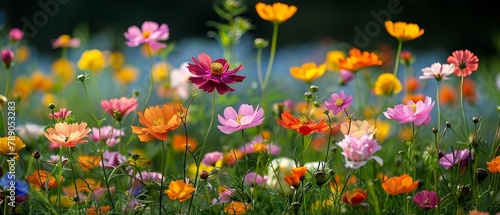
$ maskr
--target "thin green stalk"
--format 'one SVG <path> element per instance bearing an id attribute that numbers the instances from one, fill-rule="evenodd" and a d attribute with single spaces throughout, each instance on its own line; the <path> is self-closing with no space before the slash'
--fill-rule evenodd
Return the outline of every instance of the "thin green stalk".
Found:
<path id="1" fill-rule="evenodd" d="M 373 187 L 373 183 L 371 181 L 370 183 L 370 178 L 366 170 L 362 170 L 364 173 L 367 181 L 369 192 L 368 192 L 373 200 L 374 205 L 375 209 L 375 214 L 380 215 L 381 213 L 380 204 L 377 196 L 375 191 Z"/>
<path id="2" fill-rule="evenodd" d="M 101 162 L 103 171 L 103 175 L 105 182 L 106 187 L 109 198 L 109 199 L 111 203 L 112 210 L 114 210 L 115 206 L 113 200 L 112 194 L 111 194 L 109 185 L 108 178 L 106 174 L 105 165 L 104 160 L 103 153 L 99 153 L 101 158 Z"/>
<path id="3" fill-rule="evenodd" d="M 465 133 L 467 139 L 468 137 L 468 129 L 467 122 L 465 114 L 463 99 L 463 90 L 464 80 L 464 76 L 461 77 L 460 94 L 461 110 L 463 118 L 464 128 L 465 126 Z"/>
<path id="4" fill-rule="evenodd" d="M 259 47 L 257 50 L 256 62 L 257 66 L 257 72 L 259 84 L 262 88 L 263 84 L 264 80 L 263 80 L 261 64 L 262 64 L 262 53 L 263 49 Z"/>
<path id="5" fill-rule="evenodd" d="M 437 82 L 436 87 L 436 95 L 437 111 L 437 118 L 438 116 L 437 123 L 437 135 L 439 136 L 440 131 L 441 127 L 441 118 L 440 105 L 439 88 L 439 82 Z M 438 150 L 437 148 L 436 150 Z"/>
<path id="6" fill-rule="evenodd" d="M 77 200 L 76 203 L 78 209 L 79 207 L 79 201 L 80 203 L 78 188 L 76 182 L 75 170 L 73 164 L 73 160 L 71 152 L 71 148 L 69 147 L 67 147 L 68 152 L 68 156 L 71 161 L 70 163 L 71 167 L 72 174 L 73 178 L 73 183 L 75 190 Z M 80 214 L 80 210 L 78 210 L 78 214 Z"/>
<path id="7" fill-rule="evenodd" d="M 6 68 L 6 85 L 5 94 L 4 94 L 7 98 L 8 96 L 10 85 L 10 68 Z"/>
<path id="8" fill-rule="evenodd" d="M 493 152 L 495 153 L 489 156 L 492 158 L 493 158 L 499 155 L 498 152 L 499 154 L 500 147 L 500 143 L 497 147 L 495 151 L 494 149 L 496 148 L 494 148 L 497 143 L 497 140 L 500 129 L 500 113 L 499 115 L 499 119 L 498 121 L 496 130 L 493 142 L 492 143 L 492 154 Z"/>
<path id="9" fill-rule="evenodd" d="M 403 41 L 401 40 L 397 40 L 399 41 L 396 55 L 394 71 L 393 70 L 393 75 L 397 77 L 398 68 L 399 64 L 399 60 L 402 48 Z"/>
<path id="10" fill-rule="evenodd" d="M 99 124 L 97 116 L 91 104 L 92 104 L 88 94 L 88 92 L 84 81 L 82 81 L 82 83 L 84 90 L 87 102 L 95 121 L 99 128 Z M 100 138 L 100 135 L 99 136 Z"/>
<path id="11" fill-rule="evenodd" d="M 265 91 L 267 84 L 269 80 L 273 65 L 273 63 L 275 56 L 276 48 L 278 33 L 278 28 L 279 24 L 277 23 L 273 23 L 273 32 L 271 44 L 270 56 L 267 69 L 266 74 L 264 81 L 264 82 L 261 87 L 262 91 Z"/>
<path id="12" fill-rule="evenodd" d="M 161 214 L 162 206 L 162 197 L 164 177 L 165 161 L 165 149 L 164 144 L 165 146 L 163 139 L 161 142 L 162 150 L 161 157 L 162 161 L 161 174 L 160 188 L 159 197 L 159 205 L 158 214 L 162 215 Z"/>
<path id="13" fill-rule="evenodd" d="M 143 111 L 144 110 L 145 110 L 149 102 L 151 95 L 154 83 L 153 76 L 153 65 L 152 54 L 149 46 L 148 44 L 147 51 L 148 49 L 148 54 L 150 66 L 150 71 L 149 75 L 150 82 L 146 98 L 144 105 Z"/>

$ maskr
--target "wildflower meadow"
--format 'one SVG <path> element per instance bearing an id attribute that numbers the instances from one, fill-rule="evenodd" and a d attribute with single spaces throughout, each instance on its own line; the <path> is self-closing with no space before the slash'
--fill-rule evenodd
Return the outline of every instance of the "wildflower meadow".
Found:
<path id="1" fill-rule="evenodd" d="M 251 3 L 240 0 L 221 0 L 212 9 L 221 19 L 206 23 L 211 27 L 210 44 L 192 41 L 192 45 L 169 39 L 176 31 L 158 20 L 138 20 L 100 43 L 92 36 L 77 31 L 55 36 L 46 44 L 52 48 L 51 55 L 38 58 L 24 32 L 17 25 L 0 27 L 0 105 L 1 109 L 0 142 L 0 210 L 5 214 L 353 214 L 500 214 L 500 86 L 497 82 L 498 58 L 481 55 L 468 47 L 447 51 L 447 57 L 436 57 L 424 66 L 417 66 L 423 57 L 411 50 L 413 41 L 426 35 L 426 26 L 399 20 L 384 20 L 380 33 L 389 35 L 394 52 L 384 52 L 341 42 L 322 46 L 314 56 L 293 57 L 301 53 L 280 51 L 280 29 L 291 19 L 308 19 L 301 15 L 302 8 L 286 3 Z M 244 17 L 253 12 L 270 28 L 268 34 L 249 39 L 247 33 L 255 27 L 252 20 Z"/>

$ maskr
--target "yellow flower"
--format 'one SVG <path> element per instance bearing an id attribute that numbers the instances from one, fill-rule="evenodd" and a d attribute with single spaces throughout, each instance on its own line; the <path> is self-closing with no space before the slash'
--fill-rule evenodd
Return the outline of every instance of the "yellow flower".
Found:
<path id="1" fill-rule="evenodd" d="M 66 84 L 74 80 L 75 71 L 75 67 L 73 63 L 65 58 L 61 58 L 53 62 L 51 72 L 52 70 L 52 74 L 56 77 L 58 77 Z"/>
<path id="2" fill-rule="evenodd" d="M 101 157 L 99 156 L 94 156 L 80 155 L 78 158 L 78 160 L 80 167 L 82 171 L 87 171 L 99 166 L 99 165 L 101 161 Z"/>
<path id="3" fill-rule="evenodd" d="M 75 203 L 71 197 L 67 196 L 61 196 L 60 201 L 60 205 L 65 208 L 69 208 L 75 204 Z M 54 195 L 50 197 L 50 202 L 55 206 L 57 206 L 57 195 Z"/>
<path id="4" fill-rule="evenodd" d="M 290 18 L 296 13 L 297 9 L 297 7 L 293 5 L 288 5 L 283 3 L 277 2 L 272 5 L 264 4 L 266 3 L 258 2 L 255 7 L 258 14 L 262 19 L 278 24 L 286 21 Z"/>
<path id="5" fill-rule="evenodd" d="M 340 70 L 340 60 L 345 58 L 346 57 L 344 52 L 337 50 L 331 50 L 333 51 L 329 51 L 326 56 L 326 60 L 327 70 L 330 71 L 335 71 L 335 72 Z"/>
<path id="6" fill-rule="evenodd" d="M 6 137 L 0 138 L 0 154 L 4 155 L 5 156 L 9 156 L 14 155 L 17 160 L 19 157 L 18 153 L 21 149 L 25 148 L 25 144 L 23 142 L 19 137 L 15 136 L 10 136 Z"/>
<path id="7" fill-rule="evenodd" d="M 423 35 L 424 31 L 424 30 L 420 28 L 417 24 L 402 22 L 397 22 L 393 23 L 392 21 L 386 21 L 385 24 L 386 29 L 389 34 L 397 39 L 401 41 L 406 41 L 415 39 Z"/>
<path id="8" fill-rule="evenodd" d="M 57 104 L 56 103 L 56 98 L 54 94 L 50 93 L 45 93 L 42 98 L 42 105 L 46 106 L 51 103 Z"/>
<path id="9" fill-rule="evenodd" d="M 17 63 L 21 63 L 25 62 L 28 58 L 30 54 L 30 51 L 28 47 L 24 45 L 21 45 L 16 51 L 15 59 Z"/>
<path id="10" fill-rule="evenodd" d="M 170 68 L 168 64 L 165 62 L 159 62 L 155 64 L 153 68 L 153 80 L 157 81 L 158 82 L 165 81 L 168 76 Z"/>
<path id="11" fill-rule="evenodd" d="M 197 167 L 195 163 L 190 163 L 188 168 L 187 170 L 187 174 L 189 178 L 195 178 L 196 172 Z M 206 165 L 201 162 L 199 168 L 199 174 L 204 171 L 211 173 L 210 172 L 216 167 L 212 166 Z M 222 160 L 218 162 L 215 165 L 219 167 L 222 166 L 222 162 L 223 162 Z"/>
<path id="12" fill-rule="evenodd" d="M 189 199 L 191 197 L 195 190 L 193 184 L 187 184 L 182 180 L 177 180 L 175 181 L 171 181 L 169 185 L 169 189 L 168 189 L 163 192 L 168 195 L 171 200 L 179 200 L 179 202 L 182 202 Z"/>
<path id="13" fill-rule="evenodd" d="M 498 156 L 496 157 L 489 162 L 487 162 L 488 169 L 491 173 L 500 172 L 500 156 Z"/>
<path id="14" fill-rule="evenodd" d="M 112 52 L 109 56 L 109 62 L 111 67 L 114 71 L 118 71 L 124 65 L 125 61 L 125 57 L 123 53 L 118 51 L 114 51 L 116 52 Z"/>
<path id="15" fill-rule="evenodd" d="M 321 76 L 326 72 L 326 64 L 322 64 L 318 66 L 317 67 L 316 63 L 310 62 L 306 62 L 300 67 L 294 67 L 290 68 L 290 74 L 295 78 L 299 80 L 304 81 L 308 83 L 310 83 Z"/>
<path id="16" fill-rule="evenodd" d="M 119 82 L 124 84 L 128 84 L 132 83 L 136 81 L 138 76 L 138 69 L 132 66 L 127 66 L 120 68 L 116 74 L 115 72 L 115 79 Z"/>
<path id="17" fill-rule="evenodd" d="M 387 95 L 387 96 L 391 95 L 396 94 L 402 91 L 402 85 L 398 78 L 391 73 L 382 73 L 378 78 L 375 83 L 374 92 L 377 95 Z"/>
<path id="18" fill-rule="evenodd" d="M 39 71 L 35 71 L 31 76 L 31 84 L 33 88 L 34 89 L 40 91 L 47 92 L 51 90 L 54 84 L 52 78 Z"/>
<path id="19" fill-rule="evenodd" d="M 92 72 L 97 72 L 104 68 L 105 64 L 105 59 L 103 54 L 100 50 L 94 49 L 90 50 L 88 50 L 83 52 L 77 64 L 77 65 L 80 70 L 88 70 Z"/>
<path id="20" fill-rule="evenodd" d="M 31 95 L 33 89 L 31 84 L 31 80 L 28 77 L 24 76 L 19 76 L 16 80 L 14 84 L 14 86 L 12 92 L 14 98 L 17 98 L 22 100 L 25 99 Z"/>

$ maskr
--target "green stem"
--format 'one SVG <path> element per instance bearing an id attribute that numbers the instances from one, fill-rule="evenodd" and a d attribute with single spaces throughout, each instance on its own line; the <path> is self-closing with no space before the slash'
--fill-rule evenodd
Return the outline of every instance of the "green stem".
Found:
<path id="1" fill-rule="evenodd" d="M 396 78 L 397 76 L 398 68 L 400 55 L 401 53 L 403 41 L 401 40 L 399 40 L 396 56 L 395 63 L 395 65 L 393 73 Z"/>
<path id="2" fill-rule="evenodd" d="M 264 82 L 261 87 L 262 91 L 265 91 L 265 89 L 269 80 L 273 65 L 274 58 L 275 56 L 276 48 L 278 33 L 278 28 L 279 24 L 277 23 L 273 23 L 273 32 L 271 44 L 270 57 L 269 59 L 268 66 L 265 77 Z"/>
<path id="3" fill-rule="evenodd" d="M 103 153 L 100 153 L 102 167 L 103 171 L 103 175 L 105 182 L 106 187 L 109 198 L 109 199 L 111 203 L 112 210 L 114 210 L 115 206 L 114 204 L 112 195 L 110 191 L 109 185 L 108 178 L 106 174 L 105 165 L 104 160 Z"/>
<path id="4" fill-rule="evenodd" d="M 465 133 L 467 139 L 468 137 L 468 129 L 467 122 L 465 114 L 463 99 L 463 90 L 464 80 L 464 76 L 461 77 L 460 94 L 461 110 L 463 118 L 464 128 L 465 126 Z"/>
<path id="5" fill-rule="evenodd" d="M 373 201 L 375 209 L 375 214 L 380 215 L 381 213 L 380 205 L 379 200 L 373 187 L 373 182 L 370 181 L 370 176 L 369 178 L 368 174 L 366 170 L 363 170 L 364 173 L 367 181 L 370 197 L 374 200 Z"/>
<path id="6" fill-rule="evenodd" d="M 150 71 L 149 76 L 150 82 L 146 98 L 143 110 L 145 110 L 149 102 L 151 95 L 154 83 L 153 76 L 153 65 L 152 54 L 149 46 L 148 44 L 147 51 L 148 49 L 148 54 L 150 66 Z"/>
<path id="7" fill-rule="evenodd" d="M 73 180 L 73 184 L 75 189 L 76 197 L 77 201 L 76 202 L 77 208 L 79 208 L 79 203 L 80 201 L 79 196 L 78 187 L 76 183 L 75 169 L 74 168 L 72 160 L 73 162 L 73 160 L 71 152 L 71 148 L 69 147 L 67 147 L 68 152 L 68 156 L 71 161 L 70 163 L 72 172 Z M 80 210 L 78 210 L 78 214 L 80 214 Z"/>
<path id="8" fill-rule="evenodd" d="M 87 102 L 90 109 L 92 113 L 92 117 L 93 116 L 95 121 L 96 121 L 97 126 L 99 127 L 100 124 L 96 114 L 95 113 L 95 112 L 91 104 L 92 104 L 88 94 L 88 92 L 84 81 L 82 81 L 82 83 L 84 90 Z M 100 135 L 99 136 L 100 138 Z"/>
<path id="9" fill-rule="evenodd" d="M 162 139 L 161 143 L 162 149 L 161 157 L 162 161 L 161 173 L 160 189 L 159 196 L 159 205 L 158 214 L 161 214 L 162 206 L 162 202 L 163 182 L 164 178 L 165 160 L 165 155 L 164 157 L 165 151 L 164 142 Z"/>
<path id="10" fill-rule="evenodd" d="M 263 80 L 261 64 L 262 64 L 262 53 L 263 49 L 262 48 L 258 48 L 257 51 L 256 61 L 257 67 L 257 72 L 259 84 L 262 88 L 263 84 L 264 80 Z"/>
<path id="11" fill-rule="evenodd" d="M 441 127 L 441 118 L 440 105 L 439 88 L 439 82 L 437 82 L 436 87 L 436 95 L 437 111 L 437 117 L 438 115 L 437 124 L 437 135 L 439 136 L 440 131 Z M 438 150 L 438 149 L 439 148 L 435 149 Z"/>
<path id="12" fill-rule="evenodd" d="M 9 90 L 10 86 L 10 68 L 7 68 L 6 71 L 6 87 L 4 96 L 8 97 Z"/>

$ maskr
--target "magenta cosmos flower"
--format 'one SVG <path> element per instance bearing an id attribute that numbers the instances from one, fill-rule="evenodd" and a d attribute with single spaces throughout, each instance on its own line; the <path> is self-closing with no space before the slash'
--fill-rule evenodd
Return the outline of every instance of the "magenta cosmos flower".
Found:
<path id="1" fill-rule="evenodd" d="M 126 43 L 129 47 L 136 47 L 143 43 L 148 44 L 152 50 L 156 50 L 167 47 L 166 45 L 157 41 L 167 40 L 169 36 L 169 29 L 166 23 L 159 26 L 157 22 L 147 21 L 142 24 L 141 29 L 137 26 L 133 26 L 129 27 L 127 32 L 124 33 L 125 38 L 128 40 Z"/>
<path id="2" fill-rule="evenodd" d="M 252 105 L 242 104 L 239 108 L 238 112 L 232 107 L 225 108 L 224 113 L 224 117 L 218 114 L 218 120 L 222 125 L 217 126 L 221 132 L 228 134 L 233 133 L 233 132 L 260 125 L 264 121 L 264 116 L 263 118 L 264 113 L 263 109 L 258 106 L 254 109 Z"/>
<path id="3" fill-rule="evenodd" d="M 72 111 L 70 110 L 65 109 L 67 108 L 62 108 L 57 112 L 52 113 L 54 114 L 49 114 L 49 117 L 53 118 L 55 120 L 64 120 L 71 115 Z"/>
<path id="4" fill-rule="evenodd" d="M 13 42 L 14 42 L 18 41 L 22 39 L 24 35 L 23 31 L 18 28 L 12 28 L 11 30 L 10 28 L 9 35 L 9 39 Z"/>
<path id="5" fill-rule="evenodd" d="M 465 150 L 457 150 L 453 152 L 444 155 L 444 156 L 439 159 L 439 164 L 445 168 L 445 169 L 449 169 L 453 166 L 459 166 L 464 167 L 468 164 L 469 160 L 473 160 L 474 158 L 473 154 L 467 149 L 463 149 Z"/>
<path id="6" fill-rule="evenodd" d="M 211 57 L 204 53 L 198 54 L 198 61 L 193 57 L 194 64 L 190 63 L 188 65 L 188 69 L 192 74 L 189 80 L 199 88 L 206 92 L 213 92 L 216 88 L 218 93 L 222 95 L 228 92 L 232 92 L 235 90 L 227 85 L 229 84 L 233 84 L 238 82 L 242 82 L 246 77 L 235 74 L 244 67 L 241 65 L 232 70 L 229 70 L 229 65 L 225 59 L 219 59 L 212 61 Z"/>
<path id="7" fill-rule="evenodd" d="M 471 73 L 477 70 L 478 68 L 478 57 L 474 55 L 475 54 L 466 49 L 467 50 L 458 50 L 452 53 L 452 55 L 448 57 L 447 62 L 451 64 L 455 65 L 455 69 L 454 73 L 459 77 L 465 76 L 464 77 L 471 75 Z"/>
<path id="8" fill-rule="evenodd" d="M 343 89 L 340 93 L 340 94 L 335 93 L 331 95 L 332 100 L 326 100 L 325 103 L 326 107 L 328 110 L 332 110 L 335 115 L 344 110 L 350 105 L 351 105 L 353 101 L 351 96 L 346 97 L 344 92 Z"/>
<path id="9" fill-rule="evenodd" d="M 426 97 L 424 102 L 419 101 L 415 104 L 412 100 L 408 101 L 406 105 L 402 104 L 397 105 L 393 108 L 388 108 L 386 112 L 384 112 L 385 117 L 389 119 L 397 120 L 401 124 L 411 122 L 413 122 L 416 126 L 429 124 L 432 118 L 430 114 L 434 105 L 434 103 L 430 97 Z"/>
<path id="10" fill-rule="evenodd" d="M 428 79 L 433 78 L 437 80 L 438 81 L 445 80 L 449 80 L 450 78 L 446 77 L 451 74 L 455 72 L 455 66 L 452 64 L 445 64 L 435 63 L 430 66 L 432 67 L 427 67 L 422 69 L 423 74 L 424 75 L 419 77 L 419 79 Z"/>
<path id="11" fill-rule="evenodd" d="M 441 200 L 439 196 L 434 192 L 432 191 L 422 190 L 422 191 L 416 194 L 415 194 L 413 199 L 416 204 L 421 208 L 427 210 L 435 208 L 440 204 Z"/>
<path id="12" fill-rule="evenodd" d="M 343 150 L 342 154 L 345 156 L 346 162 L 345 167 L 350 168 L 357 169 L 366 164 L 368 160 L 373 159 L 383 166 L 383 160 L 377 156 L 373 156 L 374 153 L 381 150 L 381 146 L 378 144 L 377 140 L 373 139 L 373 135 L 362 135 L 359 139 L 354 137 L 349 136 L 345 136 L 343 140 L 336 145 L 340 146 Z"/>
<path id="13" fill-rule="evenodd" d="M 123 118 L 125 116 L 131 112 L 136 110 L 138 106 L 137 99 L 135 98 L 130 98 L 122 97 L 118 99 L 102 100 L 101 103 L 101 107 L 107 112 L 113 116 L 116 117 L 116 120 L 121 121 Z"/>
<path id="14" fill-rule="evenodd" d="M 255 172 L 248 172 L 245 176 L 244 180 L 247 184 L 251 186 L 256 185 L 261 186 L 265 186 L 269 177 L 267 176 L 262 176 L 258 174 Z"/>

